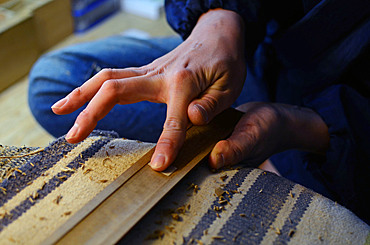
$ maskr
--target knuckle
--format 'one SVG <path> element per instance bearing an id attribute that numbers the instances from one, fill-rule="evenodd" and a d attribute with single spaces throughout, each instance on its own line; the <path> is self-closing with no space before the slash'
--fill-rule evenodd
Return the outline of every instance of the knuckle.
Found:
<path id="1" fill-rule="evenodd" d="M 118 81 L 119 80 L 114 79 L 110 79 L 110 80 L 105 81 L 102 86 L 101 89 L 101 90 L 105 92 L 103 93 L 115 94 L 117 91 L 120 85 Z"/>
<path id="2" fill-rule="evenodd" d="M 85 109 L 83 110 L 82 110 L 78 117 L 79 121 L 89 122 L 90 123 L 94 123 L 98 121 L 97 117 L 91 113 L 86 109 Z"/>
<path id="3" fill-rule="evenodd" d="M 77 98 L 78 100 L 89 101 L 89 97 L 85 94 L 82 88 L 83 87 L 78 87 L 74 89 L 70 95 L 74 98 Z"/>
<path id="4" fill-rule="evenodd" d="M 215 112 L 217 109 L 219 105 L 219 103 L 217 99 L 212 96 L 208 95 L 205 95 L 204 98 L 203 98 L 206 104 L 206 106 L 211 112 Z"/>
<path id="5" fill-rule="evenodd" d="M 168 117 L 164 125 L 164 130 L 169 131 L 180 131 L 184 130 L 186 125 L 180 120 L 178 118 L 172 117 Z"/>
<path id="6" fill-rule="evenodd" d="M 173 149 L 176 147 L 176 142 L 173 140 L 169 138 L 167 138 L 163 137 L 165 138 L 160 138 L 157 143 L 157 144 L 163 146 L 161 147 L 165 146 L 166 148 Z"/>
<path id="7" fill-rule="evenodd" d="M 74 89 L 71 94 L 73 96 L 79 97 L 83 94 L 82 93 L 81 89 L 82 91 L 81 87 L 78 87 Z"/>
<path id="8" fill-rule="evenodd" d="M 174 72 L 173 77 L 173 81 L 175 85 L 179 85 L 182 86 L 186 80 L 187 81 L 191 76 L 192 78 L 193 72 L 191 70 L 187 69 L 181 69 Z"/>
<path id="9" fill-rule="evenodd" d="M 108 80 L 112 78 L 113 78 L 113 69 L 111 68 L 104 68 L 98 73 L 102 78 L 104 80 Z"/>
<path id="10" fill-rule="evenodd" d="M 82 121 L 90 120 L 90 113 L 85 109 L 81 111 L 78 117 L 79 120 L 84 120 Z"/>

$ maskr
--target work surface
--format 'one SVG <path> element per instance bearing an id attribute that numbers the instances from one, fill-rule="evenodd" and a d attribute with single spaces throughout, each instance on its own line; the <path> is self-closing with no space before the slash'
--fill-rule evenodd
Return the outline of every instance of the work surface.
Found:
<path id="1" fill-rule="evenodd" d="M 117 138 L 116 133 L 96 132 L 79 145 L 68 144 L 63 137 L 54 142 L 46 148 L 30 149 L 4 149 L 0 155 L 3 164 L 20 162 L 17 168 L 14 164 L 2 176 L 0 199 L 0 240 L 6 244 L 19 243 L 42 244 L 112 244 L 118 242 L 124 244 L 159 243 L 192 244 L 230 243 L 245 244 L 270 244 L 274 243 L 295 244 L 365 244 L 369 236 L 370 228 L 347 209 L 302 186 L 270 173 L 257 169 L 239 167 L 214 173 L 207 168 L 205 162 L 198 164 L 212 148 L 215 142 L 228 135 L 241 114 L 233 110 L 229 110 L 220 115 L 207 126 L 192 127 L 188 129 L 186 141 L 174 164 L 175 170 L 165 173 L 157 173 L 147 165 L 155 145 Z"/>

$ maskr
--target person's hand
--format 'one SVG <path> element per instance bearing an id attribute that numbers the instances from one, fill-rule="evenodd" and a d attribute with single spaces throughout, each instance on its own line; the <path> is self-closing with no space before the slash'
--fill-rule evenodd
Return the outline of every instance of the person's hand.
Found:
<path id="1" fill-rule="evenodd" d="M 272 155 L 279 152 L 290 149 L 299 149 L 319 153 L 325 153 L 329 146 L 329 135 L 327 126 L 320 116 L 315 112 L 307 108 L 302 108 L 295 106 L 273 103 L 251 102 L 243 105 L 237 108 L 245 113 L 235 128 L 233 133 L 228 139 L 218 142 L 213 149 L 209 157 L 210 166 L 217 169 L 242 162 L 246 163 L 252 166 L 256 167 L 262 163 Z"/>
<path id="2" fill-rule="evenodd" d="M 188 39 L 168 54 L 143 67 L 122 69 L 104 69 L 64 98 L 56 103 L 52 107 L 53 112 L 57 114 L 69 114 L 89 102 L 87 106 L 78 116 L 75 123 L 66 136 L 66 140 L 71 143 L 76 143 L 86 138 L 92 131 L 100 120 L 117 104 L 128 104 L 146 100 L 150 102 L 167 103 L 167 114 L 162 134 L 159 139 L 151 161 L 151 167 L 156 170 L 161 171 L 167 168 L 174 160 L 185 138 L 185 134 L 189 121 L 196 125 L 206 124 L 215 116 L 233 103 L 241 91 L 245 79 L 244 42 L 243 23 L 241 17 L 236 13 L 220 9 L 212 10 L 201 16 Z"/>

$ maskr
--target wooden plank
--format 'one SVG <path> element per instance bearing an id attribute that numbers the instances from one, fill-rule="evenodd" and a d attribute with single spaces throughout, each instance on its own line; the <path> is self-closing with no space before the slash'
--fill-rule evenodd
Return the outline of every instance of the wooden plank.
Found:
<path id="1" fill-rule="evenodd" d="M 73 19 L 71 13 L 71 1 L 59 0 L 54 0 L 45 3 L 42 5 L 35 8 L 33 14 L 33 18 L 35 29 L 39 47 L 41 51 L 45 51 L 61 41 L 73 33 Z"/>
<path id="2" fill-rule="evenodd" d="M 155 204 L 179 182 L 191 169 L 209 154 L 215 144 L 220 140 L 227 137 L 232 131 L 242 114 L 242 113 L 233 109 L 228 109 L 216 117 L 212 122 L 205 126 L 194 126 L 188 129 L 185 142 L 178 156 L 173 164 L 177 169 L 170 177 L 154 171 L 146 164 L 148 161 L 140 161 L 138 169 L 145 162 L 144 166 L 130 178 L 126 180 L 124 184 L 117 189 L 119 185 L 114 182 L 104 190 L 102 196 L 105 196 L 113 190 L 118 189 L 102 202 L 101 199 L 92 201 L 87 209 L 91 210 L 94 206 L 97 207 L 79 223 L 73 227 L 64 227 L 56 232 L 46 243 L 54 243 L 57 237 L 61 237 L 56 244 L 114 244 L 130 230 Z M 75 217 L 75 222 L 79 219 L 84 217 Z"/>
<path id="3" fill-rule="evenodd" d="M 76 225 L 85 217 L 90 213 L 102 202 L 107 198 L 115 191 L 120 187 L 136 173 L 146 165 L 150 160 L 153 153 L 154 153 L 155 147 L 150 150 L 120 176 L 89 202 L 84 208 L 78 211 L 64 224 L 46 240 L 44 244 L 52 244 L 59 240 L 62 236 L 68 232 Z"/>
<path id="4" fill-rule="evenodd" d="M 36 38 L 32 17 L 26 14 L 22 14 L 16 17 L 11 21 L 14 25 L 6 29 L 2 29 L 0 33 L 0 91 L 6 88 L 22 77 L 27 74 L 32 65 L 36 60 L 39 54 L 39 51 Z"/>

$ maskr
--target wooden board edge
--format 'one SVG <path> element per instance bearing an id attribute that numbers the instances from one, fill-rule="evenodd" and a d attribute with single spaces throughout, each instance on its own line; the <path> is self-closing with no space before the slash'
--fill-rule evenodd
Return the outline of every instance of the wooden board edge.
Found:
<path id="1" fill-rule="evenodd" d="M 179 168 L 170 177 L 154 171 L 148 166 L 145 166 L 138 171 L 119 188 L 115 191 L 66 234 L 57 241 L 57 244 L 79 244 L 83 243 L 94 244 L 114 244 L 134 226 L 155 204 L 177 184 L 180 180 L 208 154 L 216 143 L 230 134 L 241 117 L 242 113 L 233 109 L 228 109 L 220 115 L 208 125 L 204 126 L 195 126 L 190 128 L 187 133 L 187 139 L 174 164 Z M 133 200 L 128 200 L 138 192 L 138 183 L 140 183 L 140 188 L 149 190 L 155 184 L 159 188 L 157 192 L 147 192 L 145 195 L 141 194 L 143 198 L 139 200 L 139 204 L 131 205 Z M 203 148 L 194 150 L 196 140 L 200 141 Z M 188 153 L 195 154 L 189 159 Z M 195 135 L 199 135 L 193 139 L 190 137 Z M 143 185 L 146 181 L 147 186 Z M 151 182 L 147 182 L 149 178 Z M 222 130 L 222 133 L 217 132 Z"/>
<path id="2" fill-rule="evenodd" d="M 121 186 L 126 182 L 137 172 L 148 164 L 155 149 L 155 146 L 152 148 L 138 160 L 121 175 L 110 184 L 102 191 L 99 193 L 91 200 L 81 209 L 79 210 L 71 217 L 60 227 L 50 236 L 41 244 L 53 244 L 55 243 L 75 226 L 85 217 L 94 210 L 97 206 L 111 195 L 115 190 Z"/>

